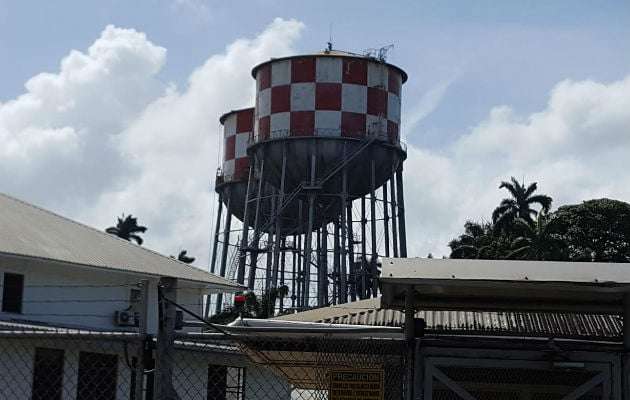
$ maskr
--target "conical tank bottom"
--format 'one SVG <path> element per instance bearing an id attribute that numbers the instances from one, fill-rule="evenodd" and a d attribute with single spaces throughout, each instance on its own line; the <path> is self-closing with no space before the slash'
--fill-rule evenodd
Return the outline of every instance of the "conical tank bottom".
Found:
<path id="1" fill-rule="evenodd" d="M 331 202 L 338 202 L 338 195 L 343 191 L 341 167 L 347 168 L 347 187 L 349 200 L 355 199 L 370 193 L 372 185 L 371 168 L 374 160 L 374 187 L 378 188 L 383 185 L 406 157 L 406 153 L 400 146 L 381 140 L 376 140 L 366 147 L 366 139 L 311 137 L 292 137 L 262 142 L 249 147 L 249 152 L 255 154 L 258 159 L 264 159 L 264 180 L 274 187 L 279 188 L 281 183 L 283 150 L 287 158 L 287 166 L 285 174 L 285 193 L 290 193 L 302 186 L 310 186 L 311 156 L 315 155 L 315 182 L 322 185 L 318 191 L 318 201 L 323 208 L 329 208 Z"/>

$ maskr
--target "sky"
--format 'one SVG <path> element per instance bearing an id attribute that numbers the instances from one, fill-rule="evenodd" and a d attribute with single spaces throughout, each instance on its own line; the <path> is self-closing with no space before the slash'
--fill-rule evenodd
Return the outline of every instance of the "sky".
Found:
<path id="1" fill-rule="evenodd" d="M 307 2 L 271 0 L 228 2 L 198 0 L 92 1 L 65 1 L 45 2 L 0 0 L 0 191 L 101 229 L 111 225 L 121 213 L 131 213 L 149 227 L 144 245 L 169 255 L 186 249 L 197 258 L 196 266 L 207 267 L 215 199 L 211 189 L 218 162 L 219 116 L 228 110 L 253 105 L 252 66 L 269 58 L 322 50 L 331 36 L 335 48 L 357 52 L 393 44 L 387 59 L 410 74 L 402 95 L 403 134 L 409 150 L 405 168 L 409 256 L 448 255 L 447 241 L 461 233 L 465 220 L 485 220 L 504 195 L 497 186 L 511 176 L 539 184 L 540 192 L 554 197 L 554 207 L 605 196 L 630 202 L 630 1 L 397 1 L 329 1 Z"/>

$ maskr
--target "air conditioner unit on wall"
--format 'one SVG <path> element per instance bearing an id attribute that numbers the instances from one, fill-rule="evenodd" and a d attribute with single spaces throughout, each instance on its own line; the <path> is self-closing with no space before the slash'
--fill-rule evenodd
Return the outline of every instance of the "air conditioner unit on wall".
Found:
<path id="1" fill-rule="evenodd" d="M 139 313 L 137 312 L 126 310 L 121 311 L 115 311 L 115 325 L 123 327 L 139 327 Z"/>

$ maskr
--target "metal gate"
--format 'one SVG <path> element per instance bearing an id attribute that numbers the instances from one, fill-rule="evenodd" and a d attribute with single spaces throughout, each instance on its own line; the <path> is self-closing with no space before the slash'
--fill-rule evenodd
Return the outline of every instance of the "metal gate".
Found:
<path id="1" fill-rule="evenodd" d="M 620 399 L 619 383 L 613 380 L 615 364 L 604 360 L 583 362 L 569 361 L 538 361 L 507 359 L 436 357 L 426 357 L 424 361 L 424 400 L 579 400 Z"/>

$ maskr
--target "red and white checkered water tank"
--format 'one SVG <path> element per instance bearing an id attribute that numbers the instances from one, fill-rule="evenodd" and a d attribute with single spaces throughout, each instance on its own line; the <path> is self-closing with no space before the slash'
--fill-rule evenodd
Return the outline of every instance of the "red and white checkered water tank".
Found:
<path id="1" fill-rule="evenodd" d="M 265 180 L 274 187 L 279 187 L 283 158 L 288 161 L 283 188 L 289 193 L 299 185 L 309 181 L 312 157 L 316 157 L 316 181 L 325 182 L 324 192 L 334 194 L 342 190 L 339 174 L 330 179 L 325 176 L 336 166 L 344 165 L 350 177 L 347 190 L 352 199 L 369 193 L 371 186 L 380 187 L 406 157 L 406 152 L 399 139 L 401 112 L 401 89 L 408 76 L 402 69 L 374 58 L 336 51 L 327 51 L 319 54 L 272 59 L 255 67 L 251 72 L 256 80 L 256 103 L 254 121 L 254 137 L 248 149 L 249 155 L 265 162 Z M 374 179 L 368 172 L 373 166 L 375 170 Z M 369 147 L 364 146 L 365 140 L 370 140 Z"/>
<path id="2" fill-rule="evenodd" d="M 247 153 L 248 141 L 253 131 L 254 108 L 246 108 L 228 112 L 220 117 L 220 121 L 223 126 L 223 156 L 221 168 L 216 177 L 215 186 L 215 191 L 221 195 L 221 200 L 230 210 L 232 214 L 242 221 L 244 216 L 244 203 L 246 195 L 249 167 L 249 159 Z"/>
<path id="3" fill-rule="evenodd" d="M 290 57 L 272 60 L 255 67 L 252 72 L 257 84 L 255 127 L 257 141 L 286 136 L 327 136 L 360 137 L 370 134 L 382 135 L 391 142 L 397 142 L 399 138 L 401 99 L 401 87 L 407 78 L 406 73 L 398 67 L 370 58 L 333 51 L 315 55 Z"/>
<path id="4" fill-rule="evenodd" d="M 215 183 L 215 191 L 221 195 L 222 202 L 229 208 L 232 215 L 243 222 L 249 172 L 250 162 L 247 152 L 248 142 L 252 136 L 253 128 L 254 108 L 246 108 L 228 112 L 220 117 L 220 121 L 223 126 L 223 157 L 221 170 L 217 175 Z M 299 207 L 293 206 L 287 207 L 283 214 L 282 219 L 287 219 L 291 223 L 286 223 L 283 232 L 287 234 L 297 234 L 302 233 L 306 222 L 296 225 L 294 221 L 307 218 L 305 213 L 299 214 Z M 263 210 L 259 216 L 259 226 L 266 226 L 272 210 L 267 202 L 263 202 L 261 206 Z M 248 219 L 248 225 L 253 227 L 255 220 L 255 214 L 251 213 Z M 264 186 L 265 196 L 272 196 L 274 191 Z M 275 228 L 274 226 L 267 228 L 269 230 Z"/>
<path id="5" fill-rule="evenodd" d="M 247 181 L 249 168 L 249 159 L 247 155 L 247 150 L 248 142 L 253 131 L 254 117 L 254 108 L 247 108 L 228 112 L 220 117 L 220 122 L 223 126 L 223 146 L 224 150 L 223 155 L 222 168 L 223 182 Z"/>

